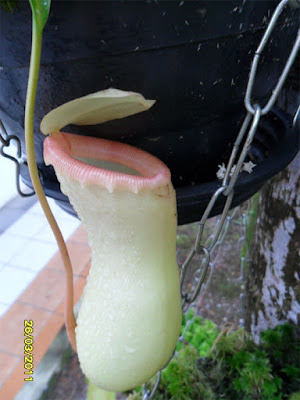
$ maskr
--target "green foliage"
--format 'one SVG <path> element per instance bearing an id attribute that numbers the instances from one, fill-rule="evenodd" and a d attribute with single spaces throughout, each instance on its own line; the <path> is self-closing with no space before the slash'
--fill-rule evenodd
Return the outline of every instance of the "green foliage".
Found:
<path id="1" fill-rule="evenodd" d="M 197 316 L 196 317 L 191 309 L 183 318 L 181 333 L 184 337 L 184 342 L 178 341 L 176 355 L 167 367 L 163 370 L 161 382 L 155 400 L 162 400 L 255 400 L 300 400 L 300 392 L 296 392 L 299 388 L 299 347 L 299 329 L 290 325 L 282 325 L 261 333 L 261 343 L 257 346 L 243 328 L 237 329 L 231 326 L 225 326 L 220 331 L 212 321 L 205 320 Z M 128 400 L 141 400 L 143 396 L 141 388 L 128 397 Z M 156 376 L 150 383 L 149 388 L 153 386 L 156 380 Z"/>
<path id="2" fill-rule="evenodd" d="M 296 327 L 289 324 L 285 324 L 277 326 L 273 329 L 269 329 L 261 333 L 261 345 L 267 353 L 274 371 L 275 370 L 282 381 L 282 388 L 284 393 L 292 393 L 297 391 L 300 386 L 300 331 L 299 327 Z"/>
<path id="3" fill-rule="evenodd" d="M 194 346 L 188 345 L 180 350 L 178 354 L 163 371 L 158 393 L 157 393 L 154 400 L 162 400 L 166 399 L 171 400 L 190 400 L 194 399 L 201 400 L 217 400 L 209 384 L 206 380 L 204 374 L 198 365 L 199 354 Z M 143 395 L 140 387 L 134 392 L 126 400 L 142 400 Z M 156 377 L 150 382 L 150 387 L 153 387 Z"/>
<path id="4" fill-rule="evenodd" d="M 164 392 L 165 398 L 172 400 L 186 400 L 197 399 L 214 400 L 215 398 L 214 394 L 208 383 L 207 383 L 204 375 L 200 368 L 198 367 L 197 362 L 199 355 L 195 347 L 188 345 L 179 352 L 177 357 L 172 360 L 167 368 L 163 371 L 162 376 L 161 385 Z"/>
<path id="5" fill-rule="evenodd" d="M 251 341 L 249 340 L 249 336 L 243 328 L 235 330 L 233 326 L 228 327 L 224 327 L 220 332 L 211 350 L 211 354 L 213 358 L 217 358 L 222 359 L 227 358 L 237 353 L 238 351 L 246 349 L 251 350 L 253 347 Z"/>
<path id="6" fill-rule="evenodd" d="M 159 393 L 156 395 L 155 400 L 161 400 L 165 399 L 172 400 L 190 400 L 195 399 L 214 400 L 215 398 L 212 390 L 206 381 L 203 373 L 198 364 L 200 356 L 204 357 L 208 356 L 210 350 L 218 334 L 217 326 L 211 321 L 203 319 L 194 315 L 194 310 L 190 309 L 187 314 L 183 314 L 182 325 L 180 335 L 184 335 L 184 342 L 178 341 L 176 348 L 177 355 L 163 371 L 161 381 Z M 128 400 L 141 400 L 143 397 L 141 387 L 138 387 L 128 398 Z M 154 377 L 149 386 L 152 387 L 155 383 L 156 377 Z"/>
<path id="7" fill-rule="evenodd" d="M 238 376 L 233 380 L 233 384 L 238 393 L 244 393 L 244 398 L 248 399 L 258 399 L 263 400 L 281 398 L 276 396 L 281 385 L 281 380 L 277 377 L 273 377 L 272 370 L 269 360 L 266 356 L 266 354 L 260 351 L 253 352 L 255 353 L 244 352 L 244 359 L 236 370 L 238 372 Z"/>
<path id="8" fill-rule="evenodd" d="M 183 319 L 182 324 L 180 335 L 184 335 L 184 342 L 190 344 L 196 348 L 198 352 L 201 357 L 207 357 L 213 344 L 218 335 L 218 331 L 216 325 L 212 321 L 201 318 L 198 316 L 194 316 L 194 310 L 190 309 L 187 315 L 183 315 Z M 177 344 L 176 351 L 178 351 L 184 347 L 184 343 L 180 341 Z"/>
<path id="9" fill-rule="evenodd" d="M 294 393 L 292 393 L 288 399 L 289 400 L 300 400 L 300 391 Z"/>
<path id="10" fill-rule="evenodd" d="M 217 388 L 219 395 L 226 395 L 226 398 L 232 399 L 271 400 L 282 399 L 279 391 L 281 387 L 281 378 L 272 375 L 272 366 L 266 352 L 257 347 L 250 338 L 243 328 L 236 330 L 229 328 L 224 328 L 220 333 L 212 349 L 211 354 L 212 358 L 222 364 L 223 372 L 224 376 L 223 383 Z"/>

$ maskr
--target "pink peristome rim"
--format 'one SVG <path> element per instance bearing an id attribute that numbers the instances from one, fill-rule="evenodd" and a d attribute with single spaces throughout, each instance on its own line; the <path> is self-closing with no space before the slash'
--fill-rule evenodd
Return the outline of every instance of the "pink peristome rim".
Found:
<path id="1" fill-rule="evenodd" d="M 144 151 L 129 145 L 104 139 L 89 137 L 67 133 L 60 132 L 52 134 L 45 139 L 44 144 L 44 158 L 46 165 L 52 164 L 57 173 L 63 174 L 66 178 L 75 180 L 84 185 L 97 185 L 102 187 L 106 187 L 110 192 L 116 189 L 121 189 L 137 193 L 144 190 L 151 190 L 170 184 L 170 171 L 164 163 L 154 156 Z M 90 165 L 78 160 L 74 157 L 88 158 L 114 162 L 121 164 L 137 171 L 142 176 L 137 176 L 108 170 Z"/>

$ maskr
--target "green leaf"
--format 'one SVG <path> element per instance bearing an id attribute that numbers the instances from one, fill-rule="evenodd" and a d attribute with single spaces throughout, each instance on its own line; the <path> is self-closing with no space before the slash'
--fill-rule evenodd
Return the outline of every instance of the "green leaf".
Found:
<path id="1" fill-rule="evenodd" d="M 289 377 L 295 379 L 299 378 L 300 374 L 300 369 L 295 366 L 291 365 L 287 365 L 286 367 L 282 369 L 282 373 L 283 372 Z"/>
<path id="2" fill-rule="evenodd" d="M 36 26 L 37 30 L 41 32 L 43 30 L 46 23 L 48 19 L 50 8 L 51 0 L 29 0 L 31 6 L 33 18 L 33 20 Z"/>
<path id="3" fill-rule="evenodd" d="M 291 394 L 288 400 L 300 400 L 300 391 L 296 392 L 295 392 Z"/>
<path id="4" fill-rule="evenodd" d="M 68 102 L 58 107 L 47 114 L 42 120 L 40 128 L 42 133 L 46 135 L 51 133 L 58 132 L 62 128 L 69 124 L 82 125 L 93 125 L 103 123 L 115 119 L 119 119 L 145 111 L 152 107 L 155 101 L 151 100 L 146 100 L 140 93 L 128 92 L 111 88 L 109 89 L 100 91 Z"/>

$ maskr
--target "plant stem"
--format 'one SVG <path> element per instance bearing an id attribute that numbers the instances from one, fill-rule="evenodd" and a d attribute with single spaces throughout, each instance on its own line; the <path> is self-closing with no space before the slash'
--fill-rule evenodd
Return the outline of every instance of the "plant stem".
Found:
<path id="1" fill-rule="evenodd" d="M 93 384 L 90 381 L 88 387 L 87 400 L 115 400 L 116 398 L 116 394 L 113 392 L 109 392 L 105 391 L 98 387 Z"/>
<path id="2" fill-rule="evenodd" d="M 73 310 L 73 272 L 67 248 L 60 230 L 56 221 L 50 208 L 39 179 L 38 171 L 36 163 L 34 144 L 34 112 L 38 79 L 39 73 L 41 53 L 42 43 L 42 32 L 37 27 L 33 20 L 32 31 L 32 44 L 28 84 L 26 100 L 25 115 L 25 138 L 28 166 L 33 186 L 39 201 L 57 242 L 66 272 L 66 292 L 67 296 L 65 306 L 65 322 L 68 335 L 72 347 L 76 352 L 76 346 L 75 331 L 76 323 Z"/>

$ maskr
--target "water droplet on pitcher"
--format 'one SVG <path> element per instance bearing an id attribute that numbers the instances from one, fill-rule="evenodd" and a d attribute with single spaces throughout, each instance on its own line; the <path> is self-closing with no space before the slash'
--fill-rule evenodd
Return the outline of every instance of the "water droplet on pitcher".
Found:
<path id="1" fill-rule="evenodd" d="M 125 349 L 126 353 L 131 354 L 135 353 L 136 351 L 136 349 L 128 346 L 125 346 Z"/>

